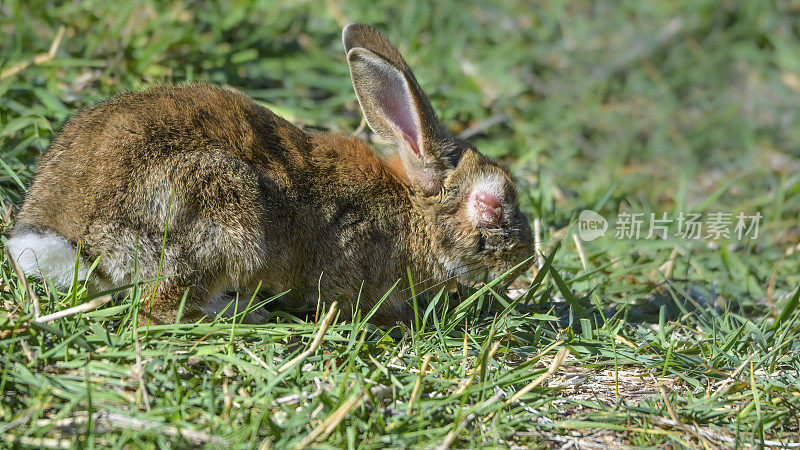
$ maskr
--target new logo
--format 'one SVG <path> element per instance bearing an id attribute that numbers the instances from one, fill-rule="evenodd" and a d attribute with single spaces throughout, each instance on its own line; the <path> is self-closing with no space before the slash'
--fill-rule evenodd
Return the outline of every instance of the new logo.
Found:
<path id="1" fill-rule="evenodd" d="M 578 220 L 578 233 L 580 238 L 585 241 L 591 241 L 604 235 L 608 228 L 608 223 L 606 219 L 597 213 L 591 210 L 583 210 L 580 214 Z"/>

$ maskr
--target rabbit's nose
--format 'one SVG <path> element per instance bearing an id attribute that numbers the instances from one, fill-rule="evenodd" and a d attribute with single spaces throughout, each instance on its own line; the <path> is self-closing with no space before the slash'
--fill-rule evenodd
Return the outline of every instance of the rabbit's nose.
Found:
<path id="1" fill-rule="evenodd" d="M 495 226 L 499 225 L 502 214 L 502 203 L 498 197 L 488 192 L 478 192 L 474 197 L 475 207 L 477 212 L 479 225 L 486 226 Z"/>

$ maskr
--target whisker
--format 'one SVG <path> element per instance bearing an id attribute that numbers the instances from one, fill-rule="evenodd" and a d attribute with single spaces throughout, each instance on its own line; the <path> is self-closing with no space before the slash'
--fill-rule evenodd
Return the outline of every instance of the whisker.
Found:
<path id="1" fill-rule="evenodd" d="M 411 289 L 413 287 L 415 287 L 432 280 L 436 279 L 438 277 L 432 276 L 427 279 L 415 282 L 412 286 L 406 287 L 398 292 L 404 292 Z M 473 263 L 467 263 L 463 265 L 456 267 L 450 271 L 457 271 L 461 269 L 466 268 L 474 264 L 480 265 L 482 263 L 477 262 Z M 467 269 L 467 273 L 468 272 L 473 269 Z"/>
<path id="2" fill-rule="evenodd" d="M 444 285 L 449 282 L 459 277 L 459 275 L 454 275 L 444 280 L 435 284 L 419 292 L 415 293 L 418 296 L 426 293 L 432 290 Z M 480 266 L 469 270 L 462 275 L 466 275 L 477 271 L 489 269 L 484 266 Z M 414 297 L 410 297 L 405 300 L 410 300 Z"/>
<path id="3" fill-rule="evenodd" d="M 420 296 L 430 292 L 443 286 L 447 283 L 457 278 L 457 276 L 452 276 L 441 282 L 431 286 L 415 294 L 418 296 Z M 482 270 L 486 269 L 481 267 L 473 270 L 473 272 L 478 270 Z M 414 299 L 412 297 L 407 297 L 406 301 Z"/>

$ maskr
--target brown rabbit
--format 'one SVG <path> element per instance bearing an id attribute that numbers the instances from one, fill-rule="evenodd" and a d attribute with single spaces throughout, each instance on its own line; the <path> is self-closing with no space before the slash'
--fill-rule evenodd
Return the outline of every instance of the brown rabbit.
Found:
<path id="1" fill-rule="evenodd" d="M 400 279 L 407 279 L 407 267 L 420 284 L 416 289 L 439 288 L 457 277 L 466 279 L 500 275 L 533 255 L 533 238 L 527 219 L 519 209 L 515 185 L 508 171 L 453 135 L 441 123 L 403 58 L 383 35 L 367 25 L 351 24 L 342 31 L 354 89 L 369 127 L 396 149 L 396 157 L 387 161 L 378 158 L 367 144 L 349 136 L 303 131 L 235 90 L 207 85 L 159 86 L 140 92 L 122 94 L 83 110 L 67 121 L 38 164 L 38 169 L 7 246 L 27 274 L 50 279 L 59 287 L 69 286 L 75 273 L 76 243 L 81 243 L 78 276 L 85 280 L 92 262 L 100 259 L 89 280 L 96 290 L 119 287 L 139 280 L 153 280 L 143 312 L 154 323 L 174 322 L 182 297 L 188 294 L 182 319 L 190 322 L 219 312 L 229 303 L 231 291 L 247 299 L 260 283 L 262 294 L 288 293 L 281 298 L 285 308 L 297 309 L 317 305 L 318 282 L 324 300 L 339 300 L 348 315 L 356 305 L 367 311 Z M 387 324 L 410 320 L 409 291 L 395 287 L 372 321 Z"/>

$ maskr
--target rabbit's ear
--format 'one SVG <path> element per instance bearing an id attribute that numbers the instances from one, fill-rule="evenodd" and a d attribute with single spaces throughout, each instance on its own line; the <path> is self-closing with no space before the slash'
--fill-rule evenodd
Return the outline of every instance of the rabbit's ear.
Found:
<path id="1" fill-rule="evenodd" d="M 383 139 L 394 145 L 403 163 L 404 168 L 411 182 L 428 193 L 438 192 L 446 170 L 453 167 L 452 162 L 441 155 L 443 147 L 440 143 L 445 134 L 428 99 L 420 88 L 413 74 L 399 53 L 383 35 L 373 28 L 359 24 L 350 24 L 343 30 L 343 40 L 354 88 L 364 116 L 371 129 Z"/>

